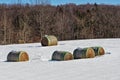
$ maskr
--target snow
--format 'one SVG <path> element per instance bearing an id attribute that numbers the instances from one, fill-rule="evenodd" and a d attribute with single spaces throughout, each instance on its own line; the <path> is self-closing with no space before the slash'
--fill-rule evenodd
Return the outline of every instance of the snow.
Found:
<path id="1" fill-rule="evenodd" d="M 114 38 L 112 39 L 97 39 L 79 40 L 60 41 L 59 41 L 57 46 L 42 47 L 40 43 L 19 44 L 4 45 L 0 45 L 0 80 L 120 80 L 120 68 L 119 70 L 120 64 L 120 53 L 119 55 L 120 49 L 120 38 Z M 50 60 L 53 52 L 57 50 L 62 51 L 68 51 L 72 53 L 73 53 L 74 50 L 79 47 L 83 48 L 86 47 L 90 47 L 93 46 L 102 46 L 105 50 L 106 54 L 102 56 L 88 59 L 81 59 L 65 61 L 52 61 Z M 11 50 L 20 51 L 26 51 L 28 54 L 30 58 L 30 60 L 26 62 L 6 62 L 7 56 L 10 51 L 13 51 Z"/>

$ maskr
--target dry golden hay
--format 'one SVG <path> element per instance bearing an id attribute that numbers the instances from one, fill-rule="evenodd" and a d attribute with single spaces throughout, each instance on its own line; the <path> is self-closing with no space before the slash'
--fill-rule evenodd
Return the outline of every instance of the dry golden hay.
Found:
<path id="1" fill-rule="evenodd" d="M 94 51 L 95 52 L 95 56 L 102 55 L 106 54 L 105 53 L 105 51 L 103 47 L 91 47 Z"/>
<path id="2" fill-rule="evenodd" d="M 51 46 L 59 44 L 58 43 L 58 41 L 56 37 L 52 35 L 46 35 L 42 38 L 41 42 L 42 46 Z"/>
<path id="3" fill-rule="evenodd" d="M 20 44 L 24 44 L 26 42 L 23 40 L 18 40 L 19 45 Z"/>
<path id="4" fill-rule="evenodd" d="M 15 62 L 28 61 L 29 59 L 29 57 L 27 53 L 23 51 L 12 51 L 8 54 L 7 59 L 7 61 L 10 62 Z"/>
<path id="5" fill-rule="evenodd" d="M 52 60 L 62 61 L 71 60 L 73 59 L 73 55 L 69 52 L 65 51 L 55 51 L 52 56 Z"/>
<path id="6" fill-rule="evenodd" d="M 95 53 L 93 49 L 91 48 L 78 48 L 76 49 L 75 49 L 73 53 L 74 59 L 78 59 L 87 58 L 94 58 L 95 57 Z"/>

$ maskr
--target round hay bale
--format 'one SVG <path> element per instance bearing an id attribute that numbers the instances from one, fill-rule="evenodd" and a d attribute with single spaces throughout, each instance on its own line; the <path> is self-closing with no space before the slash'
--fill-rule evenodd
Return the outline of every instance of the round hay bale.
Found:
<path id="1" fill-rule="evenodd" d="M 93 49 L 91 48 L 82 48 L 84 49 L 80 48 L 76 48 L 78 49 L 75 49 L 73 53 L 74 59 L 78 59 L 87 58 L 94 58 L 95 57 L 95 53 Z"/>
<path id="2" fill-rule="evenodd" d="M 20 44 L 24 44 L 26 42 L 23 40 L 18 40 L 19 45 Z"/>
<path id="3" fill-rule="evenodd" d="M 106 54 L 105 53 L 105 51 L 103 47 L 91 47 L 94 51 L 95 52 L 95 56 L 102 55 Z"/>
<path id="4" fill-rule="evenodd" d="M 46 35 L 42 38 L 41 42 L 42 46 L 50 46 L 57 45 L 58 41 L 56 37 L 52 35 Z"/>
<path id="5" fill-rule="evenodd" d="M 15 51 L 11 51 L 8 55 L 7 57 L 7 61 L 10 62 L 15 62 L 28 61 L 29 59 L 29 57 L 27 53 L 23 51 L 17 51 L 19 52 Z"/>
<path id="6" fill-rule="evenodd" d="M 63 51 L 55 51 L 52 56 L 52 60 L 60 61 L 71 60 L 73 59 L 73 55 L 69 52 Z"/>

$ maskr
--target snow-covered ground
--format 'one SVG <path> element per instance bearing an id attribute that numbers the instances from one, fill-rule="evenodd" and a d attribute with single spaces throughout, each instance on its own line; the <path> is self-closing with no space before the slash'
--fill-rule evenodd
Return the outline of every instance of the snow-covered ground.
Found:
<path id="1" fill-rule="evenodd" d="M 59 41 L 57 46 L 43 47 L 42 47 L 40 43 L 21 44 L 4 45 L 0 45 L 0 80 L 120 80 L 120 38 L 116 38 L 114 39 L 97 39 L 79 40 L 60 41 Z M 50 61 L 52 55 L 54 51 L 58 50 L 61 51 L 68 51 L 72 53 L 73 53 L 74 50 L 79 47 L 83 48 L 86 47 L 90 47 L 92 46 L 102 46 L 105 50 L 106 53 L 110 52 L 112 54 L 106 54 L 102 56 L 88 59 L 81 59 L 66 61 Z M 18 51 L 25 51 L 28 53 L 30 60 L 26 62 L 6 62 L 8 53 L 13 50 Z"/>

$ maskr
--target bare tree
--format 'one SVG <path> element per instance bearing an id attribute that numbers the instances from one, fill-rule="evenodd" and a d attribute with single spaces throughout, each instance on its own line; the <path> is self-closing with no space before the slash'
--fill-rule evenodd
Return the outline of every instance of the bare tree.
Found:
<path id="1" fill-rule="evenodd" d="M 18 0 L 19 5 L 20 4 L 22 0 Z"/>
<path id="2" fill-rule="evenodd" d="M 36 5 L 42 4 L 43 5 L 50 4 L 51 1 L 49 0 L 30 0 L 28 1 L 32 4 L 38 4 Z"/>
<path id="3" fill-rule="evenodd" d="M 4 33 L 4 44 L 6 44 L 7 40 L 6 42 L 7 38 L 7 36 L 6 38 L 7 34 L 7 23 L 6 19 L 7 21 L 6 17 L 7 15 L 6 14 L 6 10 L 4 8 L 3 14 L 4 12 L 3 21 Z"/>

